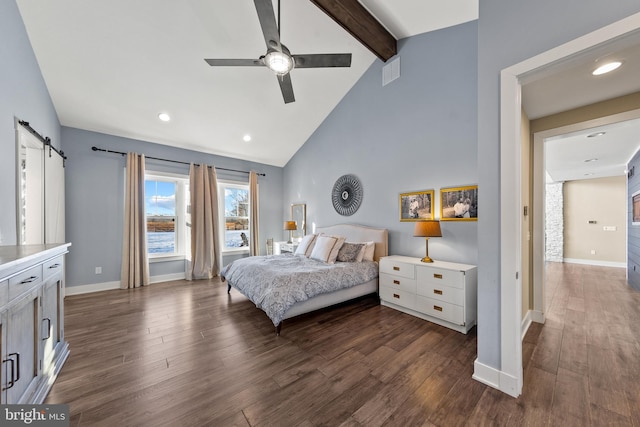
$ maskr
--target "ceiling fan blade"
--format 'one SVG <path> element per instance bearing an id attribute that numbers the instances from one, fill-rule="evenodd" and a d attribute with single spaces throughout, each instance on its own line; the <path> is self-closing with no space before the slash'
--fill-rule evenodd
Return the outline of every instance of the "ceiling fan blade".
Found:
<path id="1" fill-rule="evenodd" d="M 265 41 L 268 49 L 275 49 L 282 52 L 280 37 L 273 7 L 272 0 L 254 0 L 255 5 Z"/>
<path id="2" fill-rule="evenodd" d="M 264 66 L 264 62 L 258 59 L 204 59 L 210 66 Z"/>
<path id="3" fill-rule="evenodd" d="M 332 67 L 350 67 L 352 54 L 348 53 L 349 54 L 315 54 L 293 55 L 295 62 L 295 68 L 309 68 Z"/>
<path id="4" fill-rule="evenodd" d="M 295 98 L 294 96 L 292 83 L 291 79 L 290 74 L 286 74 L 281 76 L 277 76 L 278 81 L 280 85 L 281 90 L 284 100 L 285 104 L 295 102 Z"/>

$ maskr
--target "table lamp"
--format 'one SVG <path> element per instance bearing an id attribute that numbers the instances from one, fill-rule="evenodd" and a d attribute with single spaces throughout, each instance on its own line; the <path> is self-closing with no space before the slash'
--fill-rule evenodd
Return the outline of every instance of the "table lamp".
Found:
<path id="1" fill-rule="evenodd" d="M 284 224 L 283 229 L 289 231 L 289 239 L 287 243 L 292 243 L 292 232 L 293 230 L 297 230 L 297 226 L 295 221 L 285 221 Z"/>
<path id="2" fill-rule="evenodd" d="M 425 257 L 420 260 L 423 262 L 429 263 L 434 261 L 428 256 L 428 243 L 429 237 L 442 237 L 440 222 L 437 220 L 429 220 L 425 221 L 420 221 L 415 223 L 414 234 L 415 237 L 425 237 L 426 241 L 426 253 Z"/>

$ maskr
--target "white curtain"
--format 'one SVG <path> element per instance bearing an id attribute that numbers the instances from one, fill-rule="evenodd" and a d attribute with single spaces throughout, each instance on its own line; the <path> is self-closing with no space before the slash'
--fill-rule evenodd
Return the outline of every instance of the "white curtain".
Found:
<path id="1" fill-rule="evenodd" d="M 259 225 L 258 214 L 259 210 L 258 201 L 258 191 L 257 172 L 251 171 L 249 175 L 250 212 L 250 255 L 255 256 L 260 255 L 259 232 Z"/>
<path id="2" fill-rule="evenodd" d="M 215 168 L 211 166 L 191 164 L 190 169 L 191 224 L 191 265 L 187 272 L 187 279 L 209 279 L 219 274 L 220 268 L 220 251 L 218 241 L 219 221 L 217 179 Z"/>
<path id="3" fill-rule="evenodd" d="M 123 243 L 121 277 L 121 288 L 125 289 L 144 286 L 149 284 L 149 272 L 147 254 L 145 205 L 144 194 L 145 172 L 145 162 L 144 155 L 139 155 L 135 153 L 127 153 L 125 202 L 125 212 L 123 232 Z"/>

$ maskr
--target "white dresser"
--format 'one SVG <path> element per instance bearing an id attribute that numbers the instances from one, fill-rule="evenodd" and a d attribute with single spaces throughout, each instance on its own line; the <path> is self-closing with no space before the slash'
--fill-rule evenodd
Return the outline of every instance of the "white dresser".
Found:
<path id="1" fill-rule="evenodd" d="M 2 364 L 0 370 L 0 404 L 19 404 L 42 403 L 69 354 L 68 345 L 64 336 L 64 256 L 68 251 L 69 244 L 51 244 L 46 245 L 0 246 L 0 359 Z"/>
<path id="2" fill-rule="evenodd" d="M 380 284 L 379 289 L 381 304 L 466 334 L 476 324 L 477 306 L 477 270 L 475 266 L 471 265 L 437 261 L 430 263 L 424 263 L 418 258 L 399 256 L 388 256 L 380 259 Z"/>

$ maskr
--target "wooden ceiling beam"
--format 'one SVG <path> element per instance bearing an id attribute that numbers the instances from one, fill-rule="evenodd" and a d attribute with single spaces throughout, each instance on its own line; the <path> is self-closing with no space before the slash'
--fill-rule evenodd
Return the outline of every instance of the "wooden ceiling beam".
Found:
<path id="1" fill-rule="evenodd" d="M 397 53 L 397 41 L 394 36 L 389 33 L 374 16 L 369 13 L 357 0 L 310 0 L 316 5 L 384 62 L 386 61 Z"/>

